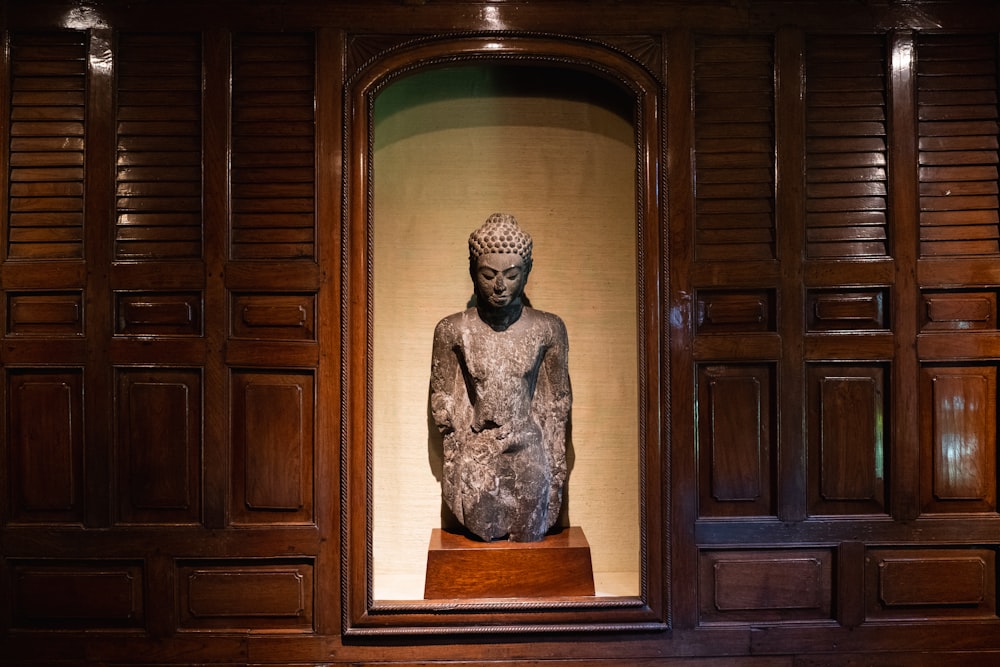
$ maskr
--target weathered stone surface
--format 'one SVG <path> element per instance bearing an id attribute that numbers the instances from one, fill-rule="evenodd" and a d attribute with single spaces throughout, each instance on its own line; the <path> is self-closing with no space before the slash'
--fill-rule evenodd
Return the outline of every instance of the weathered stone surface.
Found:
<path id="1" fill-rule="evenodd" d="M 565 435 L 572 400 L 567 363 L 568 344 L 565 326 L 558 316 L 524 306 L 523 292 L 531 266 L 531 241 L 510 215 L 496 214 L 470 237 L 470 267 L 476 295 L 476 307 L 445 317 L 435 328 L 431 377 L 431 408 L 434 421 L 443 435 L 444 451 L 442 494 L 449 507 L 464 527 L 486 541 L 506 537 L 515 541 L 538 541 L 558 520 L 567 473 Z"/>

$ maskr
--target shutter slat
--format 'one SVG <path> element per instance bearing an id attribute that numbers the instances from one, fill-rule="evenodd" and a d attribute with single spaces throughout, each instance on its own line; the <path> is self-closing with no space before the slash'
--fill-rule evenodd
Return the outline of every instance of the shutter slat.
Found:
<path id="1" fill-rule="evenodd" d="M 238 259 L 291 259 L 312 257 L 315 253 L 314 52 L 313 36 L 308 34 L 255 34 L 234 34 L 232 56 L 233 64 L 232 131 L 233 143 L 231 185 L 232 207 L 232 255 Z"/>
<path id="2" fill-rule="evenodd" d="M 887 207 L 885 58 L 883 39 L 878 35 L 836 36 L 811 36 L 807 41 L 806 62 L 806 251 L 809 258 L 844 258 L 886 256 L 888 252 L 885 211 Z"/>
<path id="3" fill-rule="evenodd" d="M 997 195 L 998 161 L 997 138 L 999 130 L 997 99 L 997 43 L 994 35 L 920 35 L 917 44 L 917 83 L 919 148 L 920 240 L 921 256 L 949 256 L 994 255 L 998 254 L 998 199 Z"/>

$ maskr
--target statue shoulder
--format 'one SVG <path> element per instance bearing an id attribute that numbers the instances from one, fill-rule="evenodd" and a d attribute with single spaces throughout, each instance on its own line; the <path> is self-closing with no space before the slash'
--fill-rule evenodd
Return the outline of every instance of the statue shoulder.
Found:
<path id="1" fill-rule="evenodd" d="M 464 328 L 464 324 L 469 316 L 470 312 L 474 313 L 474 309 L 467 309 L 469 310 L 454 313 L 445 317 L 438 322 L 435 328 L 435 337 L 451 338 L 457 335 L 457 332 Z"/>
<path id="2" fill-rule="evenodd" d="M 553 313 L 532 308 L 526 308 L 525 312 L 530 313 L 530 317 L 535 321 L 540 323 L 555 334 L 560 334 L 565 336 L 566 327 L 562 319 L 557 315 Z"/>

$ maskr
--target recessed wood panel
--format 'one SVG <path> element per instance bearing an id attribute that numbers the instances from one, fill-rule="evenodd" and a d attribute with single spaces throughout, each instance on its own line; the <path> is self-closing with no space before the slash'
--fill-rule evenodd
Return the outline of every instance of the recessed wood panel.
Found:
<path id="1" fill-rule="evenodd" d="M 115 296 L 115 333 L 119 335 L 140 336 L 199 336 L 202 332 L 202 306 L 201 295 L 196 292 L 163 293 L 147 292 L 117 292 Z"/>
<path id="2" fill-rule="evenodd" d="M 995 507 L 996 479 L 996 370 L 993 366 L 930 367 L 923 368 L 921 386 L 921 436 L 923 444 L 921 450 L 921 497 L 926 512 L 994 511 Z"/>
<path id="3" fill-rule="evenodd" d="M 12 611 L 14 627 L 21 628 L 111 629 L 118 628 L 141 628 L 144 622 L 143 571 L 141 563 L 127 562 L 71 562 L 49 561 L 23 562 L 14 561 L 11 568 L 13 585 Z"/>
<path id="4" fill-rule="evenodd" d="M 886 306 L 887 301 L 884 289 L 870 290 L 809 290 L 807 294 L 807 330 L 812 331 L 826 331 L 879 330 L 887 328 Z"/>
<path id="5" fill-rule="evenodd" d="M 313 377 L 308 373 L 279 373 L 239 371 L 232 376 L 233 394 L 232 414 L 233 426 L 232 516 L 234 522 L 302 522 L 310 519 L 312 510 L 312 480 L 314 406 Z"/>
<path id="6" fill-rule="evenodd" d="M 777 550 L 705 551 L 699 557 L 699 584 L 700 614 L 702 623 L 723 622 L 775 621 L 829 618 L 833 605 L 832 582 L 832 554 L 826 550 Z"/>
<path id="7" fill-rule="evenodd" d="M 922 549 L 871 549 L 866 558 L 867 613 L 870 618 L 995 617 L 995 553 L 992 549 L 974 548 L 956 548 Z"/>
<path id="8" fill-rule="evenodd" d="M 724 333 L 774 331 L 774 315 L 776 308 L 774 292 L 770 290 L 732 291 L 714 291 L 702 290 L 697 293 L 698 312 L 697 329 L 698 333 Z"/>
<path id="9" fill-rule="evenodd" d="M 762 515 L 771 513 L 772 455 L 772 391 L 771 369 L 767 366 L 712 365 L 699 368 L 699 429 L 701 514 L 706 515 Z"/>
<path id="10" fill-rule="evenodd" d="M 994 291 L 975 292 L 971 291 L 928 291 L 923 294 L 922 326 L 924 331 L 966 331 L 992 330 L 997 328 L 997 297 Z"/>
<path id="11" fill-rule="evenodd" d="M 178 596 L 180 629 L 249 629 L 254 630 L 311 631 L 313 615 L 313 567 L 311 562 L 294 560 L 268 561 L 203 562 L 183 561 L 178 563 Z"/>
<path id="12" fill-rule="evenodd" d="M 83 298 L 81 292 L 59 292 L 15 293 L 7 294 L 7 334 L 15 336 L 77 336 L 83 334 L 84 328 Z"/>
<path id="13" fill-rule="evenodd" d="M 232 332 L 234 337 L 252 339 L 283 340 L 315 340 L 315 296 L 308 294 L 234 294 L 232 300 Z"/>
<path id="14" fill-rule="evenodd" d="M 881 366 L 853 366 L 844 364 L 811 366 L 808 370 L 810 512 L 815 514 L 864 513 L 884 513 L 886 509 L 887 436 L 890 426 L 886 421 L 886 374 Z"/>
<path id="15" fill-rule="evenodd" d="M 83 414 L 83 389 L 82 372 L 69 370 L 11 370 L 7 377 L 7 437 L 10 460 L 10 517 L 12 521 L 49 522 L 78 522 L 82 520 L 84 479 L 82 418 Z"/>
<path id="16" fill-rule="evenodd" d="M 201 502 L 201 373 L 195 370 L 141 369 L 118 369 L 118 425 L 116 443 L 118 475 L 119 520 L 123 522 L 172 522 L 193 523 L 199 521 Z"/>

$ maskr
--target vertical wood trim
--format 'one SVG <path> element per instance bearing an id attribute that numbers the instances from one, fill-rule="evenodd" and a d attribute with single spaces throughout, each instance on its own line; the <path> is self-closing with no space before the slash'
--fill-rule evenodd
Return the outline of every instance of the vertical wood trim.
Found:
<path id="1" fill-rule="evenodd" d="M 8 435 L 7 412 L 10 401 L 6 369 L 8 362 L 8 347 L 0 344 L 0 398 L 2 402 L 0 409 L 0 480 L 0 525 L 6 525 L 14 511 L 10 503 L 12 483 L 9 464 L 11 443 Z M 9 156 L 10 134 L 10 101 L 11 89 L 10 50 L 10 32 L 5 21 L 0 21 L 0 52 L 0 120 L 0 152 Z M 6 309 L 6 296 L 3 266 L 7 259 L 7 245 L 5 241 L 9 236 L 9 168 L 5 166 L 0 171 L 0 262 L 0 296 Z M 10 626 L 10 611 L 0 611 L 0 633 Z M 0 597 L 10 593 L 4 578 L 4 573 L 0 570 Z M 6 19 L 6 2 L 0 5 L 0 19 Z M 5 328 L 0 331 L 0 339 L 6 336 Z"/>
<path id="2" fill-rule="evenodd" d="M 905 521 L 915 519 L 919 512 L 919 422 L 908 417 L 918 413 L 919 365 L 915 353 L 918 313 L 918 286 L 916 282 L 916 265 L 919 249 L 918 209 L 917 132 L 915 94 L 915 46 L 913 32 L 895 32 L 890 35 L 888 60 L 890 69 L 889 90 L 889 216 L 892 254 L 895 262 L 894 288 L 892 295 L 892 326 L 895 331 L 892 395 L 892 441 L 890 445 L 890 512 L 895 519 Z"/>
<path id="3" fill-rule="evenodd" d="M 113 31 L 107 27 L 90 30 L 88 52 L 88 78 L 86 118 L 84 255 L 87 261 L 87 306 L 85 314 L 85 330 L 89 349 L 84 384 L 86 495 L 86 526 L 105 527 L 111 523 L 110 464 L 114 429 L 112 409 L 114 386 L 109 350 L 112 333 L 112 296 L 109 275 L 112 257 L 115 179 L 115 127 L 114 86 Z"/>
<path id="4" fill-rule="evenodd" d="M 698 500 L 698 470 L 695 450 L 694 377 L 692 307 L 693 291 L 690 278 L 694 240 L 694 175 L 692 162 L 694 145 L 693 98 L 693 39 L 688 29 L 677 29 L 667 35 L 666 87 L 668 92 L 665 135 L 668 147 L 667 162 L 669 241 L 669 299 L 668 310 L 671 398 L 668 446 L 671 468 L 671 537 L 673 554 L 671 570 L 673 584 L 671 612 L 674 628 L 693 628 L 698 623 L 698 600 L 696 587 L 690 584 L 698 579 L 697 548 L 694 537 Z"/>
<path id="5" fill-rule="evenodd" d="M 799 29 L 781 28 L 775 36 L 775 136 L 781 138 L 776 147 L 775 209 L 778 259 L 781 267 L 778 329 L 782 340 L 782 357 L 779 364 L 777 396 L 801 397 L 805 396 L 803 335 L 805 328 L 803 253 L 805 245 L 804 224 L 805 122 L 804 35 Z M 778 401 L 778 518 L 788 521 L 799 521 L 807 516 L 807 485 L 804 402 L 799 398 L 789 410 L 787 401 Z"/>
<path id="6" fill-rule="evenodd" d="M 863 623 L 865 615 L 864 579 L 865 557 L 865 546 L 863 542 L 852 541 L 840 543 L 837 554 L 837 589 L 836 593 L 838 622 L 845 627 L 853 627 Z"/>
<path id="7" fill-rule="evenodd" d="M 322 341 L 316 383 L 316 445 L 314 473 L 315 503 L 314 516 L 321 535 L 340 535 L 340 447 L 344 444 L 339 437 L 340 384 L 339 379 L 341 340 L 340 320 L 337 316 L 341 286 L 339 263 L 341 252 L 343 160 L 343 89 L 346 60 L 346 36 L 341 30 L 323 29 L 316 34 L 316 84 L 315 88 L 317 245 L 316 254 L 320 271 L 320 283 L 318 299 L 318 340 Z M 336 563 L 340 548 L 335 539 L 321 541 L 316 578 L 317 600 L 328 601 L 315 607 L 315 629 L 320 634 L 340 634 L 340 617 L 335 611 L 341 608 L 339 578 Z"/>
<path id="8" fill-rule="evenodd" d="M 9 156 L 10 146 L 10 116 L 11 90 L 12 84 L 10 30 L 4 30 L 0 35 L 0 114 L 2 133 L 0 133 L 0 150 L 5 155 Z M 10 179 L 9 166 L 5 163 L 4 168 L 0 170 L 0 191 L 3 195 L 0 199 L 0 262 L 4 262 L 8 259 L 9 219 L 9 209 Z M 3 287 L 3 272 L 0 270 L 0 288 Z M 4 352 L 0 350 L 0 362 L 4 361 Z M 6 4 L 3 4 L 0 12 L 5 12 Z M 2 463 L 0 463 L 0 474 L 3 470 Z M 6 25 L 0 22 L 0 26 Z"/>
<path id="9" fill-rule="evenodd" d="M 228 481 L 231 464 L 229 437 L 231 428 L 228 422 L 230 381 L 224 359 L 224 353 L 228 330 L 226 287 L 224 280 L 228 242 L 229 203 L 230 103 L 230 35 L 225 29 L 207 31 L 203 36 L 203 71 L 204 83 L 203 116 L 204 258 L 205 265 L 204 322 L 207 343 L 204 394 L 204 521 L 208 528 L 221 528 L 227 524 Z"/>

